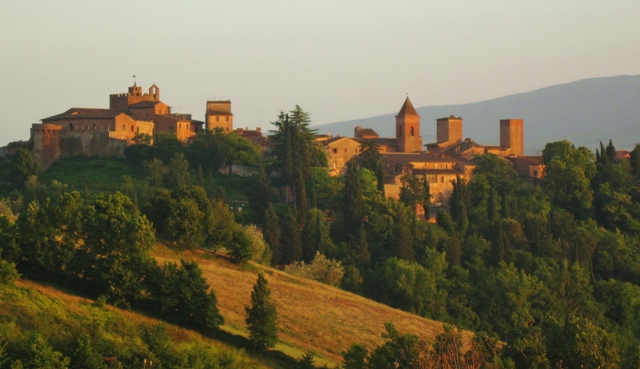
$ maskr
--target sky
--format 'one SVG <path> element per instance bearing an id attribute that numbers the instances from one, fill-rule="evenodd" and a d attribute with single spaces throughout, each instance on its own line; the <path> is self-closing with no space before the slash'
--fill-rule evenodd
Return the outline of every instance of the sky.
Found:
<path id="1" fill-rule="evenodd" d="M 153 82 L 160 87 L 161 100 L 178 113 L 191 113 L 194 119 L 203 120 L 206 100 L 231 100 L 235 127 L 269 129 L 280 111 L 292 110 L 297 104 L 310 113 L 315 125 L 398 112 L 407 94 L 416 107 L 470 103 L 593 77 L 640 74 L 640 0 L 541 0 L 531 1 L 495 0 L 394 0 L 240 0 L 192 1 L 86 0 L 44 1 L 27 0 L 0 2 L 0 147 L 17 140 L 28 140 L 31 124 L 74 107 L 108 108 L 110 93 L 125 93 L 135 80 L 145 91 Z"/>

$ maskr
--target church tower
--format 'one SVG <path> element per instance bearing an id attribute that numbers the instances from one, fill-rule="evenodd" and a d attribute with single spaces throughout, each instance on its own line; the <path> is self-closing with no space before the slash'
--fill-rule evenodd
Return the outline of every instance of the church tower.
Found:
<path id="1" fill-rule="evenodd" d="M 396 144 L 397 142 L 399 152 L 417 152 L 422 151 L 422 139 L 420 135 L 420 117 L 408 97 L 407 97 L 396 118 Z"/>

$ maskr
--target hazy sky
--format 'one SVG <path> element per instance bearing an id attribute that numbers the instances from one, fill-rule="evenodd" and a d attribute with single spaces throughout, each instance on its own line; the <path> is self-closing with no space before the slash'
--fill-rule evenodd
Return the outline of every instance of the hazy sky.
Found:
<path id="1" fill-rule="evenodd" d="M 314 125 L 397 112 L 408 93 L 416 107 L 474 102 L 585 78 L 640 73 L 640 0 L 560 0 L 426 1 L 328 0 L 104 1 L 73 0 L 55 1 L 2 1 L 0 5 L 0 147 L 13 140 L 28 140 L 30 124 L 73 107 L 108 108 L 108 94 L 126 92 L 136 74 L 138 85 L 146 89 L 154 82 L 160 87 L 162 101 L 173 107 L 174 112 L 191 113 L 195 119 L 203 120 L 206 99 L 231 99 L 236 127 L 269 127 L 281 109 L 290 110 L 297 104 L 311 113 Z"/>

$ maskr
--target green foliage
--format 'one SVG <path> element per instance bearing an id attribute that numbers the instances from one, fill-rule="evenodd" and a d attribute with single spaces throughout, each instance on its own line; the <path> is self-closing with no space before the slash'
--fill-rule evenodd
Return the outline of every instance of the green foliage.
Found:
<path id="1" fill-rule="evenodd" d="M 251 306 L 245 308 L 247 316 L 246 323 L 250 332 L 250 340 L 254 349 L 262 351 L 274 346 L 277 341 L 277 313 L 276 308 L 271 299 L 271 291 L 268 286 L 268 283 L 263 274 L 259 274 L 258 279 L 251 294 Z"/>
<path id="2" fill-rule="evenodd" d="M 342 279 L 344 272 L 341 262 L 328 258 L 319 252 L 316 252 L 315 256 L 311 262 L 307 264 L 303 261 L 297 262 L 286 266 L 285 271 L 290 274 L 305 278 L 313 279 L 334 286 L 338 286 Z"/>
<path id="3" fill-rule="evenodd" d="M 284 223 L 280 239 L 281 240 L 280 247 L 280 262 L 283 264 L 289 264 L 301 260 L 303 251 L 302 246 L 302 237 L 295 210 L 289 209 L 289 213 L 288 217 Z"/>
<path id="4" fill-rule="evenodd" d="M 192 143 L 187 152 L 190 162 L 195 166 L 201 166 L 205 169 L 217 172 L 221 167 L 225 165 L 229 167 L 229 174 L 232 173 L 233 164 L 254 165 L 258 164 L 262 155 L 260 148 L 251 142 L 251 140 L 244 138 L 235 132 L 224 132 L 221 128 L 214 131 L 206 130 L 198 134 L 197 139 Z"/>
<path id="5" fill-rule="evenodd" d="M 313 207 L 307 212 L 306 217 L 305 227 L 302 233 L 302 259 L 308 263 L 315 257 L 316 253 L 320 253 L 323 254 L 335 252 L 335 246 L 332 241 L 329 234 L 329 225 L 326 221 L 326 217 L 322 211 Z"/>
<path id="6" fill-rule="evenodd" d="M 365 361 L 368 355 L 368 350 L 364 346 L 360 344 L 354 343 L 347 352 L 342 352 L 344 362 L 343 369 L 366 369 L 367 367 Z"/>
<path id="7" fill-rule="evenodd" d="M 361 143 L 360 149 L 360 153 L 358 157 L 358 161 L 361 168 L 364 168 L 369 170 L 375 174 L 377 181 L 377 187 L 384 197 L 384 189 L 385 177 L 383 165 L 381 160 L 380 147 L 375 140 L 366 140 Z"/>
<path id="8" fill-rule="evenodd" d="M 11 157 L 10 177 L 12 180 L 15 187 L 20 189 L 24 187 L 26 180 L 33 175 L 37 175 L 40 170 L 40 168 L 29 151 L 24 149 L 18 149 Z"/>
<path id="9" fill-rule="evenodd" d="M 355 162 L 351 161 L 347 165 L 345 177 L 345 184 L 343 190 L 343 197 L 342 208 L 344 223 L 345 236 L 348 236 L 361 227 L 365 215 L 364 210 L 364 204 L 363 191 L 360 180 L 360 172 Z"/>
<path id="10" fill-rule="evenodd" d="M 198 265 L 194 262 L 188 262 L 182 261 L 180 268 L 174 263 L 169 263 L 162 266 L 151 266 L 148 280 L 150 299 L 148 303 L 155 314 L 168 321 L 204 332 L 210 332 L 218 328 L 224 321 L 216 306 L 216 297 L 213 291 L 208 292 L 209 287 Z"/>
<path id="11" fill-rule="evenodd" d="M 263 230 L 263 236 L 265 241 L 271 250 L 272 254 L 271 262 L 273 266 L 281 263 L 282 257 L 280 247 L 280 231 L 279 218 L 274 209 L 273 205 L 269 203 L 269 206 L 265 212 L 265 224 Z"/>
<path id="12" fill-rule="evenodd" d="M 270 202 L 271 194 L 272 190 L 270 181 L 265 172 L 263 166 L 260 166 L 260 171 L 256 179 L 255 189 L 254 190 L 249 197 L 249 203 L 251 207 L 255 212 L 259 214 L 263 214 L 268 209 Z"/>
<path id="13" fill-rule="evenodd" d="M 380 265 L 370 271 L 364 282 L 367 295 L 380 302 L 427 317 L 435 319 L 447 319 L 446 307 L 447 292 L 437 287 L 437 282 L 440 277 L 436 273 L 442 273 L 435 268 L 427 269 L 416 263 L 394 258 L 386 260 Z"/>
<path id="14" fill-rule="evenodd" d="M 243 265 L 244 264 L 251 260 L 254 254 L 253 243 L 250 237 L 247 235 L 245 230 L 241 227 L 236 227 L 233 233 L 233 237 L 231 243 L 227 246 L 230 251 L 229 255 L 234 263 Z"/>
<path id="15" fill-rule="evenodd" d="M 0 258 L 0 285 L 6 285 L 13 284 L 15 280 L 19 279 L 19 275 L 16 269 L 14 264 Z"/>

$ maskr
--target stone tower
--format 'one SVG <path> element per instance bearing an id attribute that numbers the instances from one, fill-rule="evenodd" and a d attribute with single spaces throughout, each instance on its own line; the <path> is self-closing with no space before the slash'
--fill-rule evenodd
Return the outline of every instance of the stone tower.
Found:
<path id="1" fill-rule="evenodd" d="M 399 152 L 417 152 L 422 151 L 422 139 L 420 135 L 420 116 L 418 115 L 409 98 L 407 97 L 396 118 L 396 144 L 397 142 Z"/>
<path id="2" fill-rule="evenodd" d="M 462 134 L 463 119 L 452 115 L 450 117 L 437 119 L 437 144 L 446 143 L 454 143 L 462 141 L 463 132 Z"/>
<path id="3" fill-rule="evenodd" d="M 523 119 L 502 119 L 500 122 L 500 146 L 503 148 L 509 148 L 514 156 L 524 156 L 523 129 Z"/>
<path id="4" fill-rule="evenodd" d="M 133 86 L 129 87 L 127 93 L 113 94 L 110 95 L 110 109 L 120 110 L 127 109 L 131 105 L 145 101 L 159 101 L 160 97 L 160 90 L 154 83 L 149 89 L 149 93 L 142 94 L 142 87 L 138 86 L 135 82 Z"/>
<path id="5" fill-rule="evenodd" d="M 231 112 L 231 103 L 230 99 L 225 101 L 207 101 L 206 108 L 205 121 L 206 129 L 212 131 L 220 127 L 224 132 L 229 132 L 233 130 L 233 115 Z"/>

